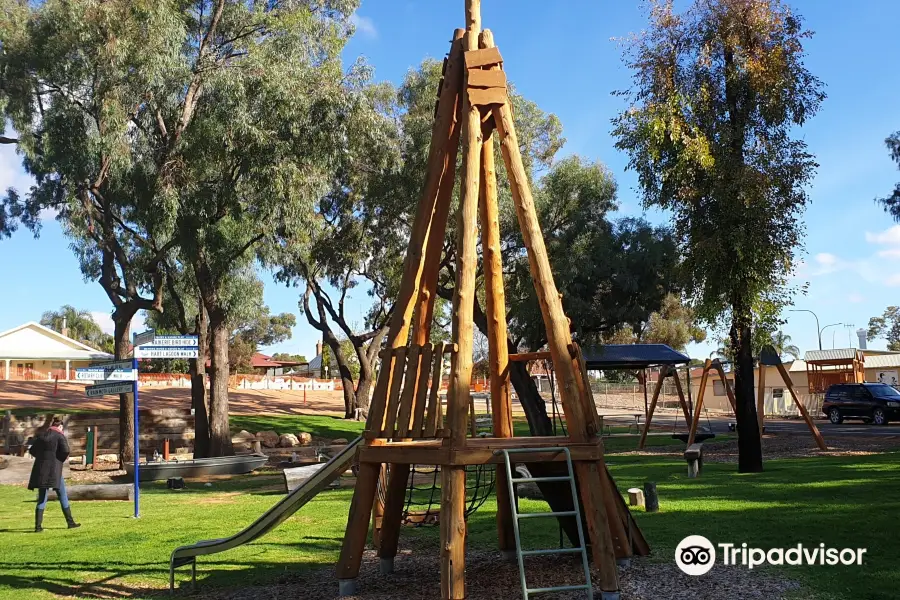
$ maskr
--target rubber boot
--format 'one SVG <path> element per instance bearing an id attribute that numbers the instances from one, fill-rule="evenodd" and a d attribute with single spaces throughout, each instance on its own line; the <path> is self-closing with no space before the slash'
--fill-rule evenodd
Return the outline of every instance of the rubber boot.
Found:
<path id="1" fill-rule="evenodd" d="M 35 533 L 39 533 L 43 531 L 42 524 L 44 510 L 36 507 L 35 514 Z"/>
<path id="2" fill-rule="evenodd" d="M 75 522 L 72 516 L 70 507 L 62 508 L 69 530 L 70 529 L 77 528 L 81 526 L 80 524 Z"/>

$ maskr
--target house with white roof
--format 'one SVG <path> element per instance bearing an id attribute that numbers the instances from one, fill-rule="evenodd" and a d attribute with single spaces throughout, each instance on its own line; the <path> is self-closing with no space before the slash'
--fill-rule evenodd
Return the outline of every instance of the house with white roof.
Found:
<path id="1" fill-rule="evenodd" d="M 93 348 L 32 321 L 0 333 L 0 376 L 6 380 L 54 380 L 67 381 L 74 378 L 74 368 L 89 366 L 93 362 L 112 359 L 113 355 Z"/>

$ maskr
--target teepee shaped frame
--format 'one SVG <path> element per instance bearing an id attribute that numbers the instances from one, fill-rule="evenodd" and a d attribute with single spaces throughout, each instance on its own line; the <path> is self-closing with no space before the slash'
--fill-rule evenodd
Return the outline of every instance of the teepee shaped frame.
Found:
<path id="1" fill-rule="evenodd" d="M 466 29 L 455 30 L 439 89 L 424 189 L 412 227 L 404 269 L 364 433 L 365 442 L 359 452 L 359 470 L 337 570 L 342 595 L 354 594 L 382 465 L 391 464 L 383 507 L 376 511 L 380 526 L 378 549 L 383 571 L 391 572 L 397 549 L 410 464 L 433 464 L 441 466 L 441 599 L 465 599 L 466 466 L 501 462 L 497 451 L 504 448 L 535 448 L 533 453 L 517 454 L 515 459 L 536 469 L 566 460 L 559 447 L 569 447 L 580 490 L 579 494 L 601 590 L 615 596 L 618 589 L 615 560 L 650 551 L 605 466 L 600 420 L 594 404 L 581 351 L 573 340 L 552 273 L 516 136 L 501 57 L 489 30 L 481 31 L 480 0 L 466 0 Z M 508 354 L 493 137 L 497 134 L 547 333 L 549 357 L 553 361 L 569 436 L 513 438 L 508 373 L 509 361 L 528 357 Z M 477 261 L 476 240 L 479 215 L 485 277 L 493 438 L 466 437 L 473 362 L 473 310 Z M 452 310 L 452 344 L 428 344 L 460 142 L 462 149 L 461 191 L 458 211 L 456 281 Z M 500 550 L 508 557 L 516 551 L 506 473 L 497 469 L 497 524 Z M 446 415 L 442 415 L 439 391 L 445 354 L 451 355 Z M 550 492 L 547 501 L 560 503 Z"/>

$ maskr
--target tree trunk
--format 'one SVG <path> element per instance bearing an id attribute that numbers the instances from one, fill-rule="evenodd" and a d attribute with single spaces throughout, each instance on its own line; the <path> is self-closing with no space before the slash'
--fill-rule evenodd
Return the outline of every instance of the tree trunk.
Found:
<path id="1" fill-rule="evenodd" d="M 744 314 L 739 303 L 735 303 L 732 308 L 733 320 L 730 335 L 735 357 L 734 373 L 735 380 L 736 419 L 738 439 L 739 460 L 738 464 L 739 472 L 761 472 L 763 468 L 762 451 L 757 418 L 754 391 L 754 375 L 750 318 Z"/>
<path id="2" fill-rule="evenodd" d="M 133 447 L 134 443 L 134 409 L 133 405 L 134 399 L 132 393 L 119 394 L 120 399 L 119 414 L 119 456 L 120 466 L 124 466 L 124 462 L 128 462 L 134 459 Z M 126 360 L 131 358 L 131 347 L 130 332 L 131 320 L 135 312 L 131 310 L 127 311 L 120 307 L 113 313 L 114 327 L 114 351 L 116 360 Z"/>
<path id="3" fill-rule="evenodd" d="M 345 407 L 345 419 L 355 418 L 355 410 L 357 407 L 357 397 L 352 373 L 346 359 L 340 349 L 340 343 L 336 336 L 329 330 L 323 332 L 323 336 L 335 359 L 338 364 L 338 369 L 342 382 Z M 323 363 L 322 367 L 323 369 L 327 366 Z"/>
<path id="4" fill-rule="evenodd" d="M 552 421 L 547 413 L 545 401 L 538 391 L 535 383 L 526 369 L 526 364 L 522 362 L 509 362 L 510 379 L 525 413 L 532 436 L 553 436 L 553 425 Z M 510 347 L 510 353 L 516 353 L 515 348 Z"/>
<path id="5" fill-rule="evenodd" d="M 208 328 L 208 316 L 201 300 L 197 322 L 198 340 L 198 358 L 190 361 L 191 365 L 191 385 L 192 407 L 194 411 L 194 426 L 195 430 L 194 451 L 194 457 L 208 457 L 210 449 L 210 431 L 205 380 L 206 376 L 206 362 L 209 351 Z"/>
<path id="6" fill-rule="evenodd" d="M 225 312 L 222 308 L 214 307 L 208 307 L 209 314 L 211 367 L 210 372 L 210 398 L 209 415 L 210 431 L 209 456 L 228 456 L 234 454 L 232 444 L 229 424 L 228 387 L 230 373 L 228 348 L 229 334 Z"/>

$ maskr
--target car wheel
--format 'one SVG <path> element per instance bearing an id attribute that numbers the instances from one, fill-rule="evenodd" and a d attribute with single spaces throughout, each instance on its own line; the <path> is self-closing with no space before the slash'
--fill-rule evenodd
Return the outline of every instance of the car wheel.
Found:
<path id="1" fill-rule="evenodd" d="M 872 419 L 875 424 L 880 426 L 888 424 L 888 419 L 885 411 L 881 408 L 874 408 Z"/>
<path id="2" fill-rule="evenodd" d="M 839 424 L 843 422 L 843 417 L 839 409 L 835 408 L 831 408 L 829 411 L 829 419 L 831 423 L 835 424 Z"/>

